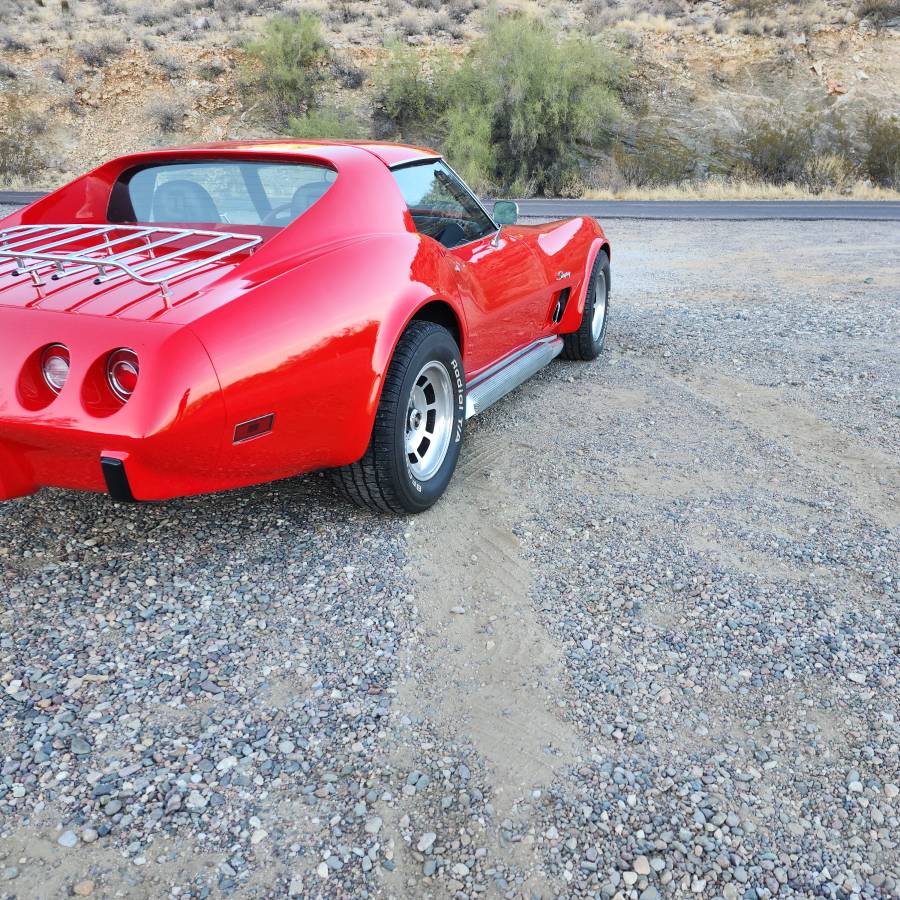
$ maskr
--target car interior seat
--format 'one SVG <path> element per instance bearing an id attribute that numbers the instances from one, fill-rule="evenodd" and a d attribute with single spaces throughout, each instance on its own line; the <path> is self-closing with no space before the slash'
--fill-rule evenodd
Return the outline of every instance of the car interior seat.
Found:
<path id="1" fill-rule="evenodd" d="M 152 222 L 197 223 L 221 223 L 221 217 L 214 201 L 206 189 L 192 181 L 182 179 L 161 183 L 154 191 L 152 205 Z"/>

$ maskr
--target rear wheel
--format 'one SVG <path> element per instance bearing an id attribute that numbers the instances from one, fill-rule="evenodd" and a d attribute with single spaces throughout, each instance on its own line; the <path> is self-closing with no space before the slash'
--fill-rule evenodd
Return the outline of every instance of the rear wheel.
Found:
<path id="1" fill-rule="evenodd" d="M 577 331 L 563 336 L 564 343 L 563 354 L 564 358 L 572 360 L 591 360 L 599 356 L 605 341 L 609 312 L 610 262 L 607 253 L 601 250 L 595 260 L 590 277 L 581 324 Z"/>
<path id="2" fill-rule="evenodd" d="M 336 481 L 350 500 L 365 508 L 400 513 L 424 511 L 436 502 L 445 490 L 455 469 L 462 442 L 465 405 L 465 383 L 460 352 L 451 334 L 444 328 L 433 323 L 413 321 L 401 337 L 388 370 L 368 449 L 360 461 L 334 471 Z"/>

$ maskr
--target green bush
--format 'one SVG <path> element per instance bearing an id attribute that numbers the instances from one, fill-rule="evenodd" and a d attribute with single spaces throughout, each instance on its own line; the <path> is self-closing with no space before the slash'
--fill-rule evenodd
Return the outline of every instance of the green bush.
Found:
<path id="1" fill-rule="evenodd" d="M 426 68 L 419 53 L 404 41 L 396 39 L 387 43 L 388 56 L 380 75 L 375 116 L 384 123 L 379 127 L 380 136 L 401 135 L 407 140 L 426 141 L 439 139 L 441 120 L 447 109 L 446 87 L 452 74 L 448 57 L 443 55 L 436 56 L 430 68 Z"/>
<path id="2" fill-rule="evenodd" d="M 484 184 L 488 182 L 513 194 L 579 192 L 580 142 L 596 148 L 609 146 L 622 111 L 618 91 L 624 76 L 624 64 L 610 50 L 578 37 L 559 38 L 543 22 L 520 15 L 490 18 L 485 35 L 476 43 L 447 91 L 453 115 L 448 117 L 447 152 L 471 180 Z M 490 156 L 486 156 L 474 143 L 482 134 L 490 134 Z"/>
<path id="3" fill-rule="evenodd" d="M 288 130 L 292 136 L 305 139 L 317 139 L 349 140 L 365 137 L 365 130 L 362 124 L 349 113 L 335 108 L 316 108 L 299 117 L 291 117 L 289 121 Z"/>
<path id="4" fill-rule="evenodd" d="M 580 143 L 598 149 L 609 145 L 622 112 L 618 92 L 626 74 L 624 63 L 611 51 L 579 37 L 560 38 L 541 21 L 517 14 L 489 17 L 484 36 L 474 44 L 460 66 L 455 68 L 439 60 L 431 74 L 422 71 L 418 54 L 396 44 L 392 49 L 382 82 L 379 111 L 403 138 L 414 139 L 432 134 L 466 179 L 478 190 L 501 190 L 519 195 L 535 193 L 571 194 L 580 192 Z"/>
<path id="5" fill-rule="evenodd" d="M 873 182 L 882 186 L 900 190 L 900 120 L 893 116 L 882 116 L 873 111 L 866 117 L 866 147 L 863 162 L 864 171 Z"/>
<path id="6" fill-rule="evenodd" d="M 317 87 L 322 78 L 321 65 L 328 56 L 328 49 L 322 37 L 319 19 L 315 15 L 304 13 L 296 17 L 276 17 L 267 22 L 262 36 L 248 47 L 249 54 L 259 63 L 261 70 L 257 87 L 262 91 L 270 103 L 277 122 L 281 125 L 287 124 L 291 116 L 303 115 L 315 106 Z"/>

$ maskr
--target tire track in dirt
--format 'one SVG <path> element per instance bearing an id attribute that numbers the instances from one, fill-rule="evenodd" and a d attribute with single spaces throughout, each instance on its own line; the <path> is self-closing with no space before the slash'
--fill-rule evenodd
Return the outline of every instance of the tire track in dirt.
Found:
<path id="1" fill-rule="evenodd" d="M 410 534 L 410 553 L 417 570 L 417 600 L 425 622 L 436 672 L 432 701 L 448 725 L 465 730 L 495 775 L 496 806 L 501 813 L 532 788 L 546 782 L 565 760 L 570 761 L 575 737 L 554 710 L 562 668 L 560 652 L 538 621 L 530 600 L 531 574 L 512 529 L 521 500 L 517 502 L 503 471 L 512 455 L 505 439 L 486 431 L 472 441 L 474 452 L 463 456 L 457 480 L 446 501 L 415 522 Z"/>
<path id="2" fill-rule="evenodd" d="M 469 436 L 452 486 L 442 502 L 412 522 L 407 539 L 414 580 L 414 596 L 422 620 L 424 641 L 411 668 L 423 677 L 409 679 L 398 688 L 399 707 L 433 719 L 442 733 L 470 741 L 488 771 L 497 825 L 508 815 L 528 819 L 533 791 L 549 784 L 559 770 L 574 763 L 577 749 L 576 733 L 558 712 L 563 690 L 563 663 L 560 649 L 540 623 L 531 600 L 532 577 L 512 527 L 526 513 L 525 500 L 512 489 L 507 467 L 522 464 L 507 432 L 484 428 Z M 511 863 L 534 874 L 538 859 L 524 843 L 501 850 Z"/>

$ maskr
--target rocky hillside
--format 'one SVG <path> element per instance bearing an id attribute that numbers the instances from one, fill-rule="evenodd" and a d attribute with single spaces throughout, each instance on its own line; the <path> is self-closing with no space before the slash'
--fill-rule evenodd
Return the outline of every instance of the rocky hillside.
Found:
<path id="1" fill-rule="evenodd" d="M 246 49 L 270 16 L 303 10 L 318 13 L 331 54 L 324 91 L 363 122 L 371 121 L 386 38 L 397 35 L 425 57 L 444 47 L 461 56 L 482 31 L 486 10 L 481 0 L 342 0 L 338 2 L 253 2 L 249 0 L 175 0 L 156 3 L 78 0 L 0 0 L 0 187 L 52 186 L 120 152 L 156 145 L 273 134 L 275 127 L 248 86 L 254 68 Z M 769 117 L 829 116 L 852 136 L 862 129 L 868 109 L 900 114 L 900 4 L 886 0 L 573 0 L 542 4 L 521 0 L 500 0 L 498 11 L 524 10 L 541 16 L 561 32 L 581 34 L 615 47 L 632 61 L 625 98 L 629 114 L 619 137 L 623 147 L 632 151 L 652 134 L 657 154 L 690 148 L 701 176 L 708 153 L 749 121 Z M 628 178 L 627 166 L 613 154 L 597 163 L 588 188 L 621 187 Z"/>

